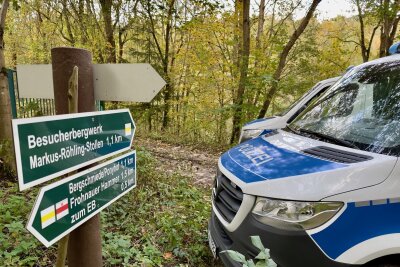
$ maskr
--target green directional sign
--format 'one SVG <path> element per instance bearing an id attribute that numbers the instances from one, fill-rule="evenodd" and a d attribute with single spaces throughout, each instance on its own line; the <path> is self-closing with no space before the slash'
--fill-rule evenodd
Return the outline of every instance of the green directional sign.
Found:
<path id="1" fill-rule="evenodd" d="M 28 222 L 27 229 L 47 247 L 48 247 L 69 233 L 135 187 L 136 187 L 136 153 L 133 151 L 97 166 L 42 188 L 36 201 L 32 211 Z"/>
<path id="2" fill-rule="evenodd" d="M 135 124 L 128 109 L 81 113 L 13 120 L 14 142 L 20 191 L 25 189 L 78 169 L 116 154 L 130 149 L 133 139 L 135 131 Z"/>

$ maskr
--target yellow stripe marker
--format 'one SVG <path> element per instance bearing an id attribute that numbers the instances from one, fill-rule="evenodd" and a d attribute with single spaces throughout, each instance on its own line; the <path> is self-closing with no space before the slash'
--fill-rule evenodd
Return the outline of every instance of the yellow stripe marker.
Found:
<path id="1" fill-rule="evenodd" d="M 43 223 L 52 218 L 55 216 L 55 212 L 53 211 L 47 214 L 41 218 L 42 223 Z"/>
<path id="2" fill-rule="evenodd" d="M 46 227 L 55 222 L 55 210 L 54 205 L 51 206 L 41 211 L 41 217 L 42 229 Z"/>
<path id="3" fill-rule="evenodd" d="M 132 127 L 131 123 L 127 123 L 126 125 L 125 123 L 125 135 L 128 136 L 132 134 Z"/>

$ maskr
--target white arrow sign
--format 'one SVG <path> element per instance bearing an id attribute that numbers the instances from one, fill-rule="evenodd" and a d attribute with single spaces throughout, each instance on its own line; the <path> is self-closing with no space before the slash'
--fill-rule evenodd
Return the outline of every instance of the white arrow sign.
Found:
<path id="1" fill-rule="evenodd" d="M 164 86 L 166 83 L 158 73 L 153 68 L 150 64 L 144 63 L 139 63 L 135 64 L 94 64 L 93 69 L 95 100 L 115 101 L 150 102 Z M 37 98 L 54 99 L 52 72 L 52 68 L 51 64 L 43 64 L 41 65 L 17 65 L 17 72 L 19 95 L 20 98 Z"/>

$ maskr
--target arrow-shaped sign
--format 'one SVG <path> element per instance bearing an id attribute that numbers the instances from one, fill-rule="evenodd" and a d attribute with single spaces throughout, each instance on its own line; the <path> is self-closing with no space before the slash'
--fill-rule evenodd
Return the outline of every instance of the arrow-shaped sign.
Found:
<path id="1" fill-rule="evenodd" d="M 150 64 L 144 63 L 138 63 L 134 64 L 93 64 L 94 93 L 96 100 L 112 101 L 150 102 L 164 86 L 166 83 Z M 52 64 L 42 64 L 40 65 L 17 65 L 17 71 L 19 98 L 35 98 L 54 99 L 52 69 Z"/>
<path id="2" fill-rule="evenodd" d="M 135 124 L 128 109 L 82 113 L 12 120 L 13 127 L 15 150 L 20 191 L 44 182 L 106 158 L 130 149 L 133 139 L 135 131 Z"/>
<path id="3" fill-rule="evenodd" d="M 32 211 L 26 228 L 47 247 L 48 247 L 75 229 L 135 187 L 136 187 L 136 153 L 134 151 L 119 157 L 47 186 L 42 188 L 36 201 Z"/>

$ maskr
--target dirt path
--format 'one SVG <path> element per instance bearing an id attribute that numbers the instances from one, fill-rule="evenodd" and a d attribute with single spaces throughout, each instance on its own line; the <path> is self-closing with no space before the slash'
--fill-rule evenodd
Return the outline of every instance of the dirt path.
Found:
<path id="1" fill-rule="evenodd" d="M 193 178 L 193 184 L 209 187 L 211 186 L 216 172 L 216 168 L 220 152 L 213 152 L 192 148 L 188 146 L 184 146 L 166 143 L 158 140 L 143 138 L 136 138 L 134 145 L 141 146 L 147 150 L 155 157 L 159 160 L 161 164 L 158 168 L 162 171 L 169 173 L 175 172 Z"/>

